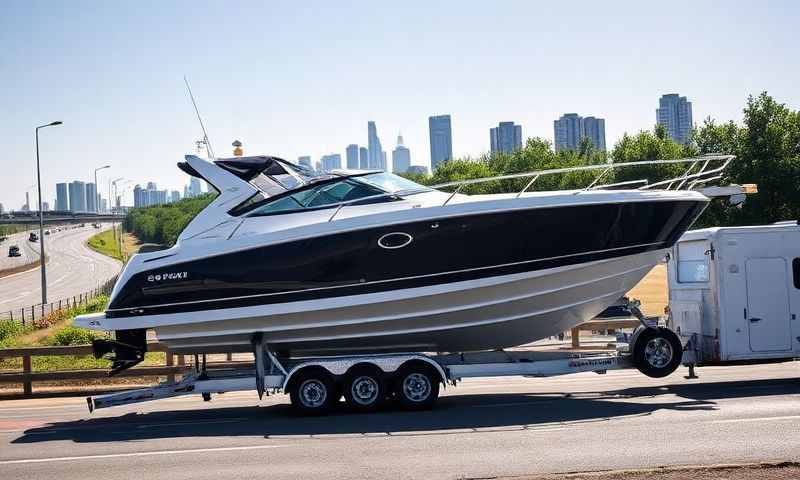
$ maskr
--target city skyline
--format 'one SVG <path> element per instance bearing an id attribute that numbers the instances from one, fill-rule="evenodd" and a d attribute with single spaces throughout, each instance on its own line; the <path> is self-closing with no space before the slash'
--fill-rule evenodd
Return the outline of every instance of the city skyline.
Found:
<path id="1" fill-rule="evenodd" d="M 507 8 L 488 9 L 480 2 L 429 4 L 413 1 L 402 5 L 315 4 L 311 7 L 283 4 L 266 6 L 243 0 L 232 16 L 226 4 L 172 2 L 159 6 L 158 14 L 137 4 L 96 4 L 91 8 L 55 3 L 9 2 L 0 18 L 0 36 L 8 47 L 0 68 L 6 73 L 0 108 L 13 114 L 0 117 L 1 166 L 4 170 L 0 199 L 6 208 L 22 206 L 26 187 L 36 182 L 33 127 L 57 120 L 65 124 L 40 131 L 43 201 L 55 198 L 55 183 L 71 177 L 92 182 L 94 168 L 111 163 L 112 168 L 98 173 L 99 190 L 106 195 L 108 178 L 124 177 L 138 183 L 156 174 L 162 187 L 181 190 L 187 179 L 175 166 L 204 137 L 182 80 L 188 76 L 214 149 L 219 156 L 231 156 L 228 145 L 236 138 L 244 143 L 246 155 L 267 154 L 293 160 L 304 154 L 316 159 L 332 151 L 343 153 L 347 143 L 364 144 L 364 122 L 374 120 L 387 148 L 400 130 L 416 164 L 429 166 L 428 117 L 439 113 L 451 114 L 453 157 L 478 156 L 490 150 L 486 131 L 500 120 L 511 119 L 523 126 L 525 137 L 552 138 L 552 121 L 566 111 L 604 117 L 608 150 L 623 134 L 653 129 L 658 97 L 675 91 L 691 99 L 695 124 L 710 115 L 719 122 L 740 121 L 747 96 L 765 91 L 795 109 L 800 106 L 800 64 L 785 61 L 796 56 L 793 21 L 800 13 L 797 2 L 775 1 L 756 9 L 737 3 L 675 1 L 669 9 L 631 2 L 583 5 L 577 12 L 565 5 L 515 4 L 512 15 Z M 720 43 L 718 33 L 734 25 L 738 35 Z M 345 36 L 338 27 L 354 18 L 363 20 Z M 208 31 L 234 32 L 223 37 L 206 35 Z M 272 26 L 268 37 L 260 33 L 266 21 Z M 452 19 L 450 28 L 441 29 L 441 18 Z M 725 83 L 713 73 L 726 72 Z M 121 26 L 119 17 L 133 20 Z"/>

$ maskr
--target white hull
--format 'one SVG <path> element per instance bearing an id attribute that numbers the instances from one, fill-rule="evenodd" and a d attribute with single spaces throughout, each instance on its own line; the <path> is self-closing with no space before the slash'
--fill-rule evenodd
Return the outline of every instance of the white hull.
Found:
<path id="1" fill-rule="evenodd" d="M 524 273 L 442 285 L 301 302 L 150 316 L 137 319 L 136 328 L 153 328 L 160 341 L 179 351 L 212 351 L 216 349 L 248 349 L 253 332 L 262 332 L 275 351 L 290 351 L 294 354 L 372 351 L 472 351 L 516 346 L 565 331 L 595 316 L 631 289 L 666 254 L 664 249 L 611 259 Z M 122 318 L 117 326 L 114 319 L 103 319 L 106 329 L 130 328 L 131 318 Z"/>

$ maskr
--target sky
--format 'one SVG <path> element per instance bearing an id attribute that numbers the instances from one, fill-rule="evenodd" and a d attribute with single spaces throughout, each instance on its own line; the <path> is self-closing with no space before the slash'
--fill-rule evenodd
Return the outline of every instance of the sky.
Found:
<path id="1" fill-rule="evenodd" d="M 796 34 L 800 1 L 545 2 L 541 1 L 268 2 L 140 1 L 105 2 L 4 0 L 0 6 L 0 201 L 6 209 L 22 207 L 27 189 L 36 200 L 34 127 L 59 119 L 64 125 L 40 130 L 43 200 L 53 205 L 56 182 L 93 179 L 93 169 L 108 164 L 112 167 L 99 173 L 100 193 L 107 195 L 109 179 L 123 177 L 133 184 L 155 181 L 159 188 L 182 189 L 189 179 L 174 166 L 203 136 L 182 80 L 189 78 L 215 152 L 219 157 L 232 156 L 231 141 L 240 139 L 247 155 L 269 154 L 295 161 L 299 155 L 344 154 L 349 143 L 367 144 L 367 121 L 374 120 L 389 159 L 400 131 L 411 151 L 411 164 L 429 165 L 428 116 L 451 114 L 454 156 L 477 156 L 489 149 L 489 129 L 501 121 L 521 123 L 524 137 L 553 138 L 553 120 L 568 112 L 604 117 L 609 148 L 625 133 L 653 128 L 659 95 L 678 92 L 692 100 L 695 124 L 710 116 L 720 121 L 739 120 L 747 96 L 765 91 L 795 109 L 800 108 L 800 59 Z"/>

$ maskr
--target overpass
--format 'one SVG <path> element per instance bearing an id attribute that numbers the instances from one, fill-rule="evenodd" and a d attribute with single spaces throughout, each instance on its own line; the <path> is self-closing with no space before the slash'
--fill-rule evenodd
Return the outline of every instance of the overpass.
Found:
<path id="1" fill-rule="evenodd" d="M 43 218 L 44 224 L 67 224 L 122 221 L 126 216 L 122 213 L 112 213 L 102 214 L 62 211 L 45 211 Z M 12 212 L 0 214 L 0 225 L 7 224 L 39 224 L 39 211 L 27 211 L 25 212 Z"/>

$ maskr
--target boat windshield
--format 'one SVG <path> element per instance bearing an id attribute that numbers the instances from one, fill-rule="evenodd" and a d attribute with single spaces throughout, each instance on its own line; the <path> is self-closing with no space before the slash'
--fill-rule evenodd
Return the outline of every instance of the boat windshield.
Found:
<path id="1" fill-rule="evenodd" d="M 351 202 L 355 204 L 379 203 L 397 200 L 401 196 L 429 191 L 429 188 L 396 175 L 383 172 L 364 175 L 344 177 L 336 181 L 313 184 L 307 188 L 303 188 L 292 193 L 268 200 L 251 211 L 249 216 L 260 216 L 290 213 L 311 209 L 327 208 L 337 206 L 343 202 Z M 363 203 L 357 200 L 364 198 Z"/>

